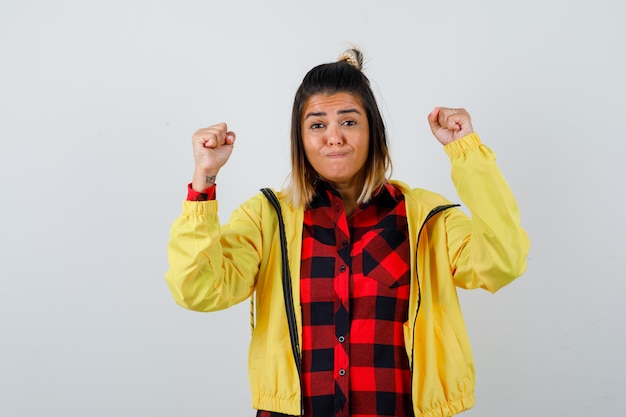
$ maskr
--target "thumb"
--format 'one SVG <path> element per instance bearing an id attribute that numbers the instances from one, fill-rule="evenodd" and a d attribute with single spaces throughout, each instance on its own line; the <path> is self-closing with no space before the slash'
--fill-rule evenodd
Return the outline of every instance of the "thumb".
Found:
<path id="1" fill-rule="evenodd" d="M 236 136 L 235 132 L 231 131 L 230 131 L 226 133 L 225 144 L 231 145 L 235 142 Z"/>
<path id="2" fill-rule="evenodd" d="M 433 132 L 441 127 L 438 118 L 440 108 L 436 107 L 429 113 L 428 118 L 428 120 L 430 127 Z"/>

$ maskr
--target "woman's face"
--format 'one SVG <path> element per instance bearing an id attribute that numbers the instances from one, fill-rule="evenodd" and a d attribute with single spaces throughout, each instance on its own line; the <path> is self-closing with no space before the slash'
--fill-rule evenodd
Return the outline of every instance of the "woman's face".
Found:
<path id="1" fill-rule="evenodd" d="M 369 128 L 366 112 L 359 99 L 348 93 L 338 93 L 330 95 L 320 94 L 312 96 L 305 104 L 302 119 L 302 134 L 304 150 L 308 161 L 319 175 L 336 186 L 347 187 L 361 187 L 363 179 L 362 170 L 367 159 L 369 148 Z"/>

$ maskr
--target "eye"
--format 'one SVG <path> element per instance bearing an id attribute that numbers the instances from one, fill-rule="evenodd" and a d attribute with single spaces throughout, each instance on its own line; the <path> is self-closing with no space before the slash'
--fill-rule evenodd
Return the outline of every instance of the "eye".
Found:
<path id="1" fill-rule="evenodd" d="M 324 127 L 325 126 L 321 123 L 314 123 L 309 127 L 313 130 L 320 129 Z"/>
<path id="2" fill-rule="evenodd" d="M 352 126 L 356 125 L 356 121 L 354 120 L 347 120 L 342 123 L 345 126 Z"/>

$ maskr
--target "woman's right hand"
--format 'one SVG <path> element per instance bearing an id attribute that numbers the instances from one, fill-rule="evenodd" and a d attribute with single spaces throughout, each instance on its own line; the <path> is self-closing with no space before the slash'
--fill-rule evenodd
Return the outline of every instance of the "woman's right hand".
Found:
<path id="1" fill-rule="evenodd" d="M 201 192 L 215 183 L 216 177 L 221 167 L 225 165 L 229 158 L 232 152 L 236 136 L 234 132 L 228 130 L 226 123 L 219 123 L 212 126 L 200 129 L 193 134 L 192 139 L 192 144 L 195 163 L 195 169 L 191 187 L 197 192 Z"/>

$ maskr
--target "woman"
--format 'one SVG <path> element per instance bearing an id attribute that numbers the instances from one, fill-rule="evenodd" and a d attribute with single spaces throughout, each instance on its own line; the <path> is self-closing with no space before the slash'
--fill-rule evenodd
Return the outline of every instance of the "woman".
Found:
<path id="1" fill-rule="evenodd" d="M 469 114 L 464 109 L 436 108 L 427 116 L 432 131 L 452 161 L 452 178 L 460 197 L 472 213 L 471 219 L 440 195 L 387 178 L 391 165 L 384 124 L 366 75 L 361 70 L 362 52 L 351 48 L 335 62 L 317 66 L 307 73 L 295 96 L 292 115 L 291 148 L 292 170 L 289 186 L 277 194 L 285 226 L 290 280 L 283 286 L 278 215 L 271 204 L 260 192 L 234 211 L 228 223 L 219 226 L 215 187 L 218 171 L 230 158 L 236 135 L 223 123 L 196 131 L 192 139 L 196 167 L 181 216 L 173 223 L 168 251 L 170 267 L 165 278 L 177 304 L 196 311 L 218 311 L 256 295 L 256 320 L 249 351 L 249 374 L 253 405 L 259 416 L 450 416 L 474 406 L 474 370 L 470 347 L 455 288 L 483 288 L 493 293 L 523 273 L 530 242 L 520 224 L 517 205 L 489 150 L 473 130 Z"/>

